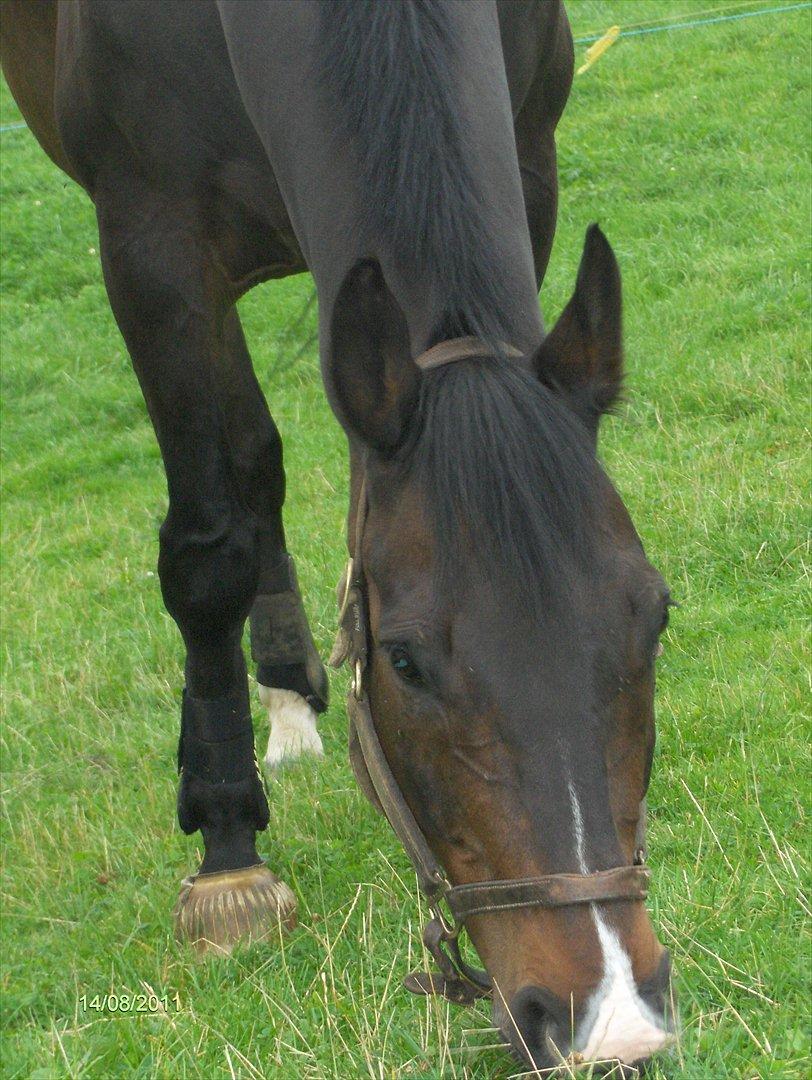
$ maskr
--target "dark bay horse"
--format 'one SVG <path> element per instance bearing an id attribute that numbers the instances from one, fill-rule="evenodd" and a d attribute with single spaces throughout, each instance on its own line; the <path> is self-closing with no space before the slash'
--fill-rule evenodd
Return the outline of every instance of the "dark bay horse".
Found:
<path id="1" fill-rule="evenodd" d="M 537 298 L 553 240 L 557 194 L 554 134 L 572 78 L 572 39 L 560 0 L 342 0 L 274 3 L 261 0 L 3 0 L 3 65 L 11 90 L 44 151 L 86 190 L 96 206 L 105 286 L 144 393 L 165 463 L 170 507 L 160 533 L 159 574 L 164 600 L 186 643 L 177 812 L 184 832 L 203 832 L 205 859 L 180 892 L 178 931 L 221 948 L 294 918 L 294 897 L 260 860 L 255 839 L 270 817 L 255 758 L 242 630 L 248 617 L 260 695 L 273 724 L 267 763 L 321 748 L 315 720 L 327 703 L 327 681 L 307 624 L 281 522 L 285 483 L 280 439 L 253 372 L 234 302 L 256 282 L 310 270 L 318 289 L 322 367 L 327 395 L 349 438 L 351 467 L 350 548 L 366 615 L 353 629 L 363 638 L 363 696 L 395 785 L 451 885 L 501 883 L 537 899 L 479 906 L 465 921 L 489 977 L 496 1023 L 516 1049 L 537 1067 L 578 1060 L 643 1060 L 670 1040 L 669 964 L 638 894 L 583 891 L 632 869 L 654 746 L 654 662 L 668 610 L 668 591 L 647 560 L 626 510 L 595 458 L 598 421 L 618 397 L 622 375 L 620 276 L 611 248 L 598 227 L 590 227 L 573 297 L 552 332 L 544 335 Z M 354 747 L 354 763 L 365 790 L 381 775 Z M 562 903 L 539 903 L 541 883 L 566 889 Z"/>

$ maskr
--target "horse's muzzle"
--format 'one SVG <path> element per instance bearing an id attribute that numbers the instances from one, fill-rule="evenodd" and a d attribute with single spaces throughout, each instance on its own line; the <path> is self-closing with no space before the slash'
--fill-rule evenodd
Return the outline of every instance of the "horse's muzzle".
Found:
<path id="1" fill-rule="evenodd" d="M 560 1068 L 571 1070 L 589 1064 L 592 1075 L 600 1075 L 603 1069 L 611 1070 L 611 1076 L 639 1076 L 639 1067 L 654 1054 L 674 1041 L 674 1004 L 670 984 L 670 960 L 666 951 L 656 973 L 643 985 L 619 990 L 616 985 L 602 986 L 590 1000 L 586 1008 L 576 1009 L 541 986 L 527 985 L 516 992 L 507 1004 L 496 996 L 494 1003 L 494 1023 L 516 1054 L 536 1070 Z"/>

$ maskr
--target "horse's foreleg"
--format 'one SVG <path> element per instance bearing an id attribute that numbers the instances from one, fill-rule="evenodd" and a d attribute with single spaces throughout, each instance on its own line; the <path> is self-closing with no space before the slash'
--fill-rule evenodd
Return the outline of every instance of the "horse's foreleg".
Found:
<path id="1" fill-rule="evenodd" d="M 159 440 L 167 476 L 169 511 L 160 532 L 159 577 L 166 607 L 178 625 L 187 650 L 179 752 L 178 819 L 185 833 L 202 832 L 206 852 L 197 875 L 184 883 L 176 913 L 179 934 L 227 951 L 240 936 L 255 936 L 294 919 L 295 901 L 289 889 L 263 865 L 256 850 L 256 832 L 267 827 L 270 814 L 256 761 L 241 633 L 260 581 L 259 527 L 256 515 L 241 496 L 230 457 L 225 415 L 218 397 L 214 367 L 222 336 L 217 281 L 198 246 L 194 221 L 184 221 L 181 210 L 141 190 L 127 198 L 127 178 L 116 177 L 116 183 L 96 194 L 102 258 L 110 302 L 134 363 Z"/>
<path id="2" fill-rule="evenodd" d="M 322 754 L 322 743 L 316 727 L 316 716 L 328 706 L 328 680 L 312 638 L 291 557 L 286 551 L 282 519 L 285 484 L 281 440 L 255 376 L 236 311 L 231 308 L 223 323 L 224 346 L 218 366 L 221 400 L 224 405 L 235 473 L 243 498 L 255 514 L 258 525 L 258 589 L 250 612 L 251 652 L 257 666 L 260 700 L 269 713 L 270 735 L 264 763 L 271 769 L 306 752 Z"/>

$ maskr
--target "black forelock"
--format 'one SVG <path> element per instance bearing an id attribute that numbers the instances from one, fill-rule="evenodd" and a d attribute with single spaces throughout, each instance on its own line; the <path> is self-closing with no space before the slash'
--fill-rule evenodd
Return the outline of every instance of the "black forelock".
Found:
<path id="1" fill-rule="evenodd" d="M 441 577 L 458 581 L 471 568 L 499 578 L 502 585 L 516 585 L 516 600 L 531 611 L 567 596 L 574 569 L 593 553 L 599 471 L 594 452 L 578 419 L 531 373 L 512 361 L 484 358 L 458 362 L 423 375 L 419 400 L 409 436 L 400 453 L 401 467 L 420 488 L 435 536 Z"/>

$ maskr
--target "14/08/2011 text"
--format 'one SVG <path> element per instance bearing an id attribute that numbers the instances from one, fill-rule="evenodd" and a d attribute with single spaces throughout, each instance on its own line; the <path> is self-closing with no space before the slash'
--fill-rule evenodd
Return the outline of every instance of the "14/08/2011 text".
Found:
<path id="1" fill-rule="evenodd" d="M 126 993 L 119 994 L 111 993 L 89 995 L 84 994 L 79 997 L 79 1004 L 84 1011 L 93 1011 L 113 1013 L 155 1013 L 173 1011 L 179 1011 L 181 1006 L 179 994 L 170 995 L 166 994 L 162 995 L 140 993 L 136 994 Z"/>

